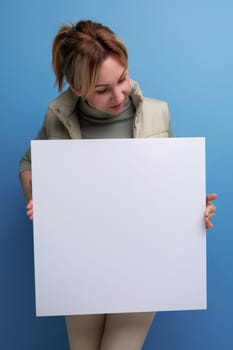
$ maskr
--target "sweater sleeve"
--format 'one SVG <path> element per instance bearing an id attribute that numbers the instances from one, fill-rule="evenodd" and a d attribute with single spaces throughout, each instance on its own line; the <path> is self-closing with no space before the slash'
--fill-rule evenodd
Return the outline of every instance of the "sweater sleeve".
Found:
<path id="1" fill-rule="evenodd" d="M 31 148 L 30 145 L 21 159 L 20 158 L 19 165 L 19 173 L 20 173 L 24 171 L 31 171 Z M 43 123 L 43 124 L 36 137 L 37 140 L 44 140 L 48 139 L 46 129 L 46 116 Z"/>
<path id="2" fill-rule="evenodd" d="M 169 120 L 169 126 L 168 133 L 168 137 L 175 137 L 174 133 L 171 126 L 171 122 Z"/>
<path id="3" fill-rule="evenodd" d="M 172 129 L 171 122 L 170 111 L 167 103 L 165 104 L 166 108 L 166 112 L 168 120 L 168 137 L 175 137 L 174 133 Z"/>

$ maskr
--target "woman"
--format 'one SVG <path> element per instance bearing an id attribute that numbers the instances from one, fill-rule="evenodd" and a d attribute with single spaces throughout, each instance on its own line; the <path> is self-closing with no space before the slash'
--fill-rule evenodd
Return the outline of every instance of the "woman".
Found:
<path id="1" fill-rule="evenodd" d="M 53 41 L 52 62 L 59 91 L 63 88 L 64 83 L 68 83 L 69 88 L 50 104 L 41 129 L 37 135 L 37 139 L 103 138 L 162 137 L 172 137 L 168 107 L 166 103 L 162 101 L 144 98 L 137 83 L 131 80 L 128 75 L 128 60 L 127 49 L 120 39 L 108 28 L 100 24 L 89 21 L 81 21 L 74 25 L 63 26 L 60 30 Z M 155 314 L 151 312 L 137 313 L 102 315 L 67 316 L 66 320 L 69 340 L 71 350 L 98 350 L 138 350 L 142 348 L 147 333 Z M 30 150 L 29 148 L 20 162 L 20 176 L 23 192 L 28 202 L 27 207 L 27 216 L 33 220 L 33 211 L 31 181 L 31 161 Z M 211 201 L 216 198 L 216 194 L 206 195 L 206 209 L 204 218 L 207 229 L 213 226 L 210 219 L 215 213 L 215 207 Z"/>

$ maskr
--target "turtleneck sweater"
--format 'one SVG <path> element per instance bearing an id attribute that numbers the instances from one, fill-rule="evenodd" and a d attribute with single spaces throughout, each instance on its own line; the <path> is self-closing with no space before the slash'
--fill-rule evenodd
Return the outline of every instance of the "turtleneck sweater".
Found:
<path id="1" fill-rule="evenodd" d="M 131 138 L 133 135 L 133 123 L 135 112 L 135 108 L 132 101 L 129 96 L 126 101 L 122 112 L 116 115 L 113 115 L 105 113 L 89 106 L 85 100 L 80 98 L 80 99 L 77 105 L 77 112 L 80 124 L 81 131 L 83 139 L 94 139 L 117 138 Z"/>

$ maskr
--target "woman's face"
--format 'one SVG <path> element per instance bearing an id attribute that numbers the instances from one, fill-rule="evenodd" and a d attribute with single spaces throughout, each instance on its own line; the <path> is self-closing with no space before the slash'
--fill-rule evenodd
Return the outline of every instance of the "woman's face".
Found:
<path id="1" fill-rule="evenodd" d="M 109 114 L 116 115 L 122 112 L 125 102 L 129 94 L 130 90 L 130 82 L 127 69 L 122 64 L 118 59 L 113 56 L 108 56 L 103 62 L 101 66 L 95 87 L 90 91 L 86 97 L 86 101 L 91 107 Z"/>

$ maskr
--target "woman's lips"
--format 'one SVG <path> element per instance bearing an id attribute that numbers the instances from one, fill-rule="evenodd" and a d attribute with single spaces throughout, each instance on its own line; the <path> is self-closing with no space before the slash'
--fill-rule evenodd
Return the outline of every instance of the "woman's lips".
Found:
<path id="1" fill-rule="evenodd" d="M 125 103 L 123 103 L 113 106 L 110 107 L 110 108 L 117 111 L 122 109 L 122 108 L 124 104 Z"/>

